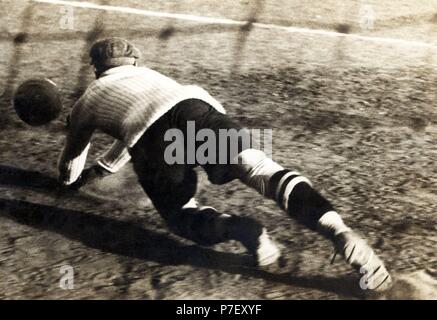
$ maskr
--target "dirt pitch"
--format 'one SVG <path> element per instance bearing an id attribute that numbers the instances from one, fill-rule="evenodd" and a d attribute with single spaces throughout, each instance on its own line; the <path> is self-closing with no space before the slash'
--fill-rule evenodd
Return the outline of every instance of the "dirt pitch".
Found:
<path id="1" fill-rule="evenodd" d="M 132 0 L 100 1 L 100 4 L 247 21 L 331 31 L 335 33 L 288 32 L 275 28 L 261 28 L 251 23 L 244 25 L 220 25 L 151 17 L 114 11 L 74 8 L 74 29 L 61 29 L 62 6 L 21 0 L 0 0 L 2 9 L 0 24 L 0 244 L 0 298 L 5 299 L 132 299 L 357 299 L 368 298 L 358 285 L 359 278 L 339 259 L 331 266 L 332 248 L 326 241 L 287 218 L 274 204 L 236 182 L 221 187 L 209 185 L 201 171 L 200 201 L 225 212 L 254 216 L 264 223 L 282 247 L 286 265 L 263 270 L 252 269 L 242 247 L 233 241 L 205 249 L 170 234 L 138 185 L 129 167 L 104 181 L 74 194 L 54 194 L 53 189 L 57 158 L 62 147 L 65 116 L 93 77 L 86 54 L 92 41 L 107 36 L 127 37 L 143 51 L 142 63 L 188 84 L 197 84 L 208 90 L 222 102 L 230 114 L 248 127 L 273 129 L 273 158 L 284 166 L 301 171 L 332 201 L 350 225 L 367 237 L 398 280 L 397 290 L 381 298 L 436 298 L 437 254 L 437 72 L 437 1 L 351 1 L 341 7 L 337 1 L 223 1 L 214 5 L 206 1 L 140 1 Z M 49 77 L 61 87 L 66 109 L 61 118 L 47 127 L 31 128 L 18 120 L 9 102 L 13 91 L 22 80 L 40 76 Z M 60 266 L 71 265 L 75 273 L 74 290 L 64 290 L 59 287 Z M 371 4 L 375 15 L 373 29 L 363 29 L 359 15 L 362 4 Z M 95 138 L 89 160 L 102 151 L 110 140 L 100 135 Z M 379 42 L 372 37 L 388 38 Z"/>

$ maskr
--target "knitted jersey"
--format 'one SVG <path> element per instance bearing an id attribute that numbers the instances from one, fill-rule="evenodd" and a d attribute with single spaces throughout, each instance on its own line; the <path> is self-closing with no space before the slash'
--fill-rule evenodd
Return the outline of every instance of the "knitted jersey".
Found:
<path id="1" fill-rule="evenodd" d="M 133 146 L 147 129 L 158 119 L 179 102 L 189 99 L 199 99 L 211 105 L 220 112 L 225 113 L 223 106 L 203 89 L 197 86 L 183 85 L 149 68 L 130 66 L 120 66 L 108 70 L 90 85 L 80 99 L 75 103 L 70 116 L 70 126 L 65 145 L 58 162 L 59 180 L 66 185 L 70 184 L 77 180 L 84 168 L 92 134 L 97 129 L 117 139 L 112 147 L 99 159 L 99 164 L 109 171 L 115 172 L 131 159 L 126 149 Z"/>

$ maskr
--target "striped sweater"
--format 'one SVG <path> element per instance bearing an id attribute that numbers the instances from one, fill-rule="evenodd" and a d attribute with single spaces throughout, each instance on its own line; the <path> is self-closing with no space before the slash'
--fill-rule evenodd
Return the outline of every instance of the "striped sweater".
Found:
<path id="1" fill-rule="evenodd" d="M 200 87 L 196 86 L 185 86 L 155 71 L 144 67 L 122 66 L 109 69 L 90 85 L 80 99 L 75 103 L 70 116 L 70 126 L 65 145 L 58 163 L 59 179 L 63 184 L 68 185 L 76 181 L 84 168 L 92 134 L 97 129 L 111 136 L 116 139 L 111 148 L 100 157 L 98 163 L 110 172 L 115 172 L 131 159 L 126 149 L 135 144 L 146 130 L 158 119 L 178 103 L 187 99 L 199 99 L 209 104 L 221 112 L 226 113 L 221 104 Z"/>

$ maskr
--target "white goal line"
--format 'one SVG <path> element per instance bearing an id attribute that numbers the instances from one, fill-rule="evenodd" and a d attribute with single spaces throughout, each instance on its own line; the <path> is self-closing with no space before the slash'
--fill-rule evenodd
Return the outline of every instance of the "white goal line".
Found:
<path id="1" fill-rule="evenodd" d="M 208 17 L 185 14 L 163 12 L 159 11 L 152 11 L 127 7 L 95 4 L 91 2 L 56 0 L 31 0 L 35 2 L 91 9 L 140 15 L 150 17 L 170 19 L 210 24 L 235 25 L 242 26 L 248 24 L 250 21 L 231 20 L 233 19 Z M 279 25 L 254 22 L 253 26 L 264 29 L 279 30 L 290 33 L 312 34 L 321 36 L 342 37 L 358 40 L 405 46 L 414 47 L 420 47 L 432 49 L 436 49 L 437 46 L 425 42 L 383 37 L 374 37 L 355 34 L 348 34 L 332 31 Z"/>

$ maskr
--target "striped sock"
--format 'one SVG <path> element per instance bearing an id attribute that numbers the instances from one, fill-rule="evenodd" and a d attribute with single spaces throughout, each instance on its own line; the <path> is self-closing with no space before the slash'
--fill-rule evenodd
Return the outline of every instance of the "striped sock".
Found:
<path id="1" fill-rule="evenodd" d="M 298 172 L 285 169 L 277 172 L 270 178 L 268 187 L 267 196 L 275 200 L 281 208 L 287 212 L 291 216 L 312 229 L 316 229 L 319 219 L 326 213 L 334 210 L 330 202 L 320 195 L 317 191 L 312 188 L 311 183 L 308 179 L 300 175 Z"/>

